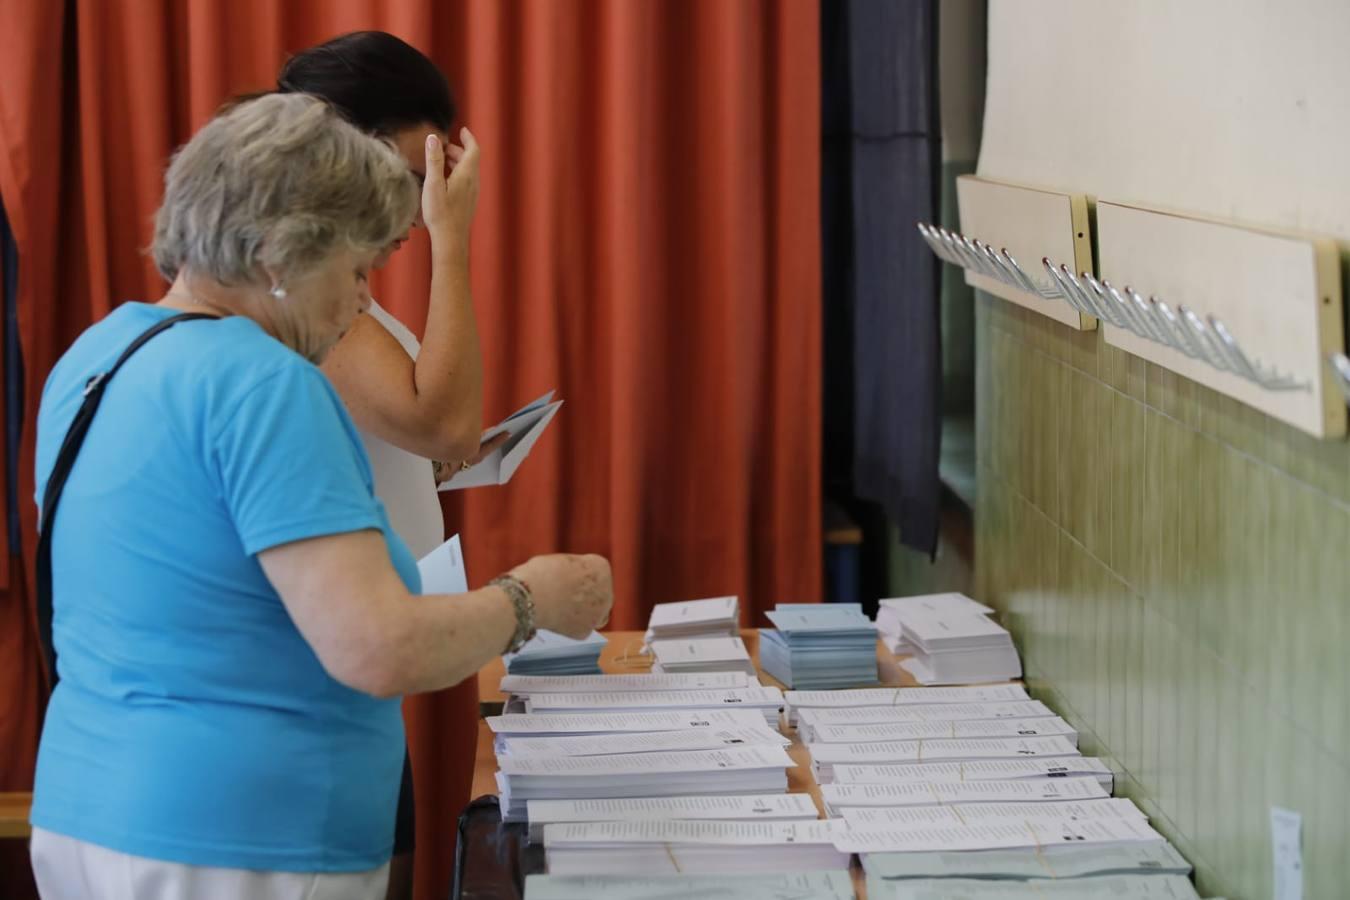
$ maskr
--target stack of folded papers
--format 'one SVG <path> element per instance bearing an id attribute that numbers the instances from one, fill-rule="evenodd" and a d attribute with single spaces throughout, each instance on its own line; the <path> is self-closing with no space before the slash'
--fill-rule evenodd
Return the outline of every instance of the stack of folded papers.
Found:
<path id="1" fill-rule="evenodd" d="M 877 620 L 884 642 L 897 655 L 912 657 L 900 663 L 924 685 L 967 684 L 1010 680 L 1021 676 L 1021 664 L 1010 634 L 986 614 L 993 611 L 958 593 L 881 601 Z"/>
<path id="2" fill-rule="evenodd" d="M 816 741 L 814 729 L 820 726 L 860 725 L 928 722 L 987 722 L 1013 720 L 1027 721 L 1055 717 L 1055 713 L 1039 701 L 1013 701 L 997 703 L 914 704 L 878 707 L 804 708 L 797 714 L 796 723 L 800 737 L 805 742 Z"/>
<path id="3" fill-rule="evenodd" d="M 684 639 L 663 639 L 650 641 L 649 646 L 653 659 L 652 672 L 665 674 L 680 673 L 736 672 L 755 677 L 756 669 L 740 636 L 725 636 Z"/>
<path id="4" fill-rule="evenodd" d="M 1093 777 L 1109 792 L 1113 786 L 1113 772 L 1101 759 L 1090 757 L 1052 757 L 1037 758 L 968 760 L 943 762 L 878 765 L 841 764 L 832 766 L 833 784 L 892 784 L 933 781 L 1036 780 Z"/>
<path id="5" fill-rule="evenodd" d="M 835 781 L 834 771 L 837 766 L 856 765 L 871 765 L 928 764 L 941 762 L 999 760 L 1024 761 L 1030 758 L 1076 757 L 1080 755 L 1075 744 L 1059 736 L 1040 738 L 945 739 L 862 743 L 819 743 L 806 745 L 812 757 L 813 771 L 819 784 L 826 784 Z"/>
<path id="6" fill-rule="evenodd" d="M 660 604 L 653 607 L 646 636 L 647 642 L 666 640 L 724 636 L 736 636 L 739 632 L 739 605 L 737 596 L 729 596 Z"/>
<path id="7" fill-rule="evenodd" d="M 1013 803 L 1024 804 L 1107 798 L 1109 794 L 1094 777 L 1029 780 L 940 781 L 869 784 L 851 784 L 833 783 L 820 786 L 821 798 L 828 816 L 839 817 L 847 810 L 857 808 L 890 808 L 936 806 L 958 806 L 987 803 Z"/>
<path id="8" fill-rule="evenodd" d="M 726 728 L 690 728 L 685 730 L 592 735 L 495 737 L 494 749 L 498 756 L 527 757 L 592 756 L 673 751 L 707 750 L 758 745 L 789 746 L 790 740 L 761 721 L 750 727 Z"/>
<path id="9" fill-rule="evenodd" d="M 546 826 L 543 835 L 549 874 L 635 874 L 697 872 L 701 874 L 832 871 L 848 868 L 848 854 L 835 848 L 834 841 L 845 826 L 837 820 L 801 822 L 732 822 L 674 820 L 559 824 Z"/>
<path id="10" fill-rule="evenodd" d="M 827 690 L 792 690 L 785 694 L 786 716 L 789 724 L 795 726 L 797 711 L 805 709 L 881 708 L 907 706 L 944 705 L 976 703 L 1005 703 L 1031 700 L 1021 685 L 986 685 L 988 686 L 883 688 L 873 688 L 831 691 Z"/>
<path id="11" fill-rule="evenodd" d="M 666 874 L 662 875 L 528 875 L 525 882 L 525 900 L 663 900 L 821 900 L 854 900 L 855 894 L 850 873 L 844 869 L 827 871 L 794 873 L 768 872 L 745 875 Z"/>
<path id="12" fill-rule="evenodd" d="M 855 725 L 811 725 L 809 740 L 803 735 L 804 742 L 814 744 L 837 743 L 864 743 L 948 739 L 973 739 L 1059 736 L 1077 744 L 1077 731 L 1061 717 L 1022 720 L 1014 719 L 891 722 Z"/>
<path id="13" fill-rule="evenodd" d="M 528 801 L 544 799 L 604 799 L 629 797 L 718 796 L 786 793 L 788 769 L 796 765 L 781 746 L 761 744 L 712 750 L 658 752 L 566 757 L 500 756 L 496 778 L 506 821 L 523 821 L 526 817 Z"/>
<path id="14" fill-rule="evenodd" d="M 863 614 L 858 604 L 780 604 L 776 610 L 765 613 L 776 629 L 760 629 L 760 664 L 765 672 L 790 687 L 800 689 L 833 689 L 877 683 L 876 626 Z"/>
<path id="15" fill-rule="evenodd" d="M 538 693 L 570 693 L 589 692 L 693 690 L 749 687 L 759 685 L 758 678 L 740 673 L 690 673 L 668 674 L 643 673 L 621 674 L 592 674 L 553 676 L 507 675 L 501 679 L 500 689 L 503 693 L 520 696 Z"/>
<path id="16" fill-rule="evenodd" d="M 1022 823 L 1048 823 L 1127 820 L 1147 826 L 1147 817 L 1130 800 L 1122 798 L 1103 798 L 1083 801 L 1055 801 L 1028 804 L 1019 802 L 970 804 L 961 806 L 859 807 L 845 809 L 842 819 L 853 829 L 872 830 L 896 827 L 940 827 L 979 824 Z"/>
<path id="17" fill-rule="evenodd" d="M 517 652 L 503 656 L 508 673 L 523 675 L 549 675 L 596 674 L 600 672 L 599 657 L 607 642 L 604 635 L 594 632 L 585 639 L 577 640 L 549 631 L 542 630 Z"/>
<path id="18" fill-rule="evenodd" d="M 774 687 L 755 686 L 742 688 L 695 690 L 642 691 L 598 691 L 575 693 L 540 693 L 527 695 L 523 700 L 513 697 L 507 708 L 508 712 L 567 714 L 606 712 L 642 713 L 663 710 L 677 710 L 681 711 L 741 709 L 758 711 L 770 725 L 776 724 L 784 703 L 782 692 Z"/>
<path id="19" fill-rule="evenodd" d="M 799 793 L 738 796 L 710 796 L 571 800 L 532 800 L 527 803 L 530 841 L 536 843 L 542 840 L 544 826 L 575 822 L 699 820 L 733 822 L 790 821 L 815 821 L 818 817 L 816 806 L 809 795 Z"/>
<path id="20" fill-rule="evenodd" d="M 488 717 L 484 720 L 498 740 L 511 737 L 596 735 L 701 729 L 720 729 L 750 727 L 766 724 L 763 715 L 755 710 L 662 710 L 638 713 L 603 712 L 583 714 L 510 714 Z"/>
<path id="21" fill-rule="evenodd" d="M 865 828 L 849 825 L 835 834 L 835 846 L 842 851 L 861 854 L 905 852 L 966 851 L 1039 848 L 1047 854 L 1062 846 L 1100 845 L 1105 846 L 1164 842 L 1164 838 L 1153 829 L 1142 816 L 1112 816 L 1090 819 L 1047 818 L 1025 817 L 1020 820 L 1000 820 L 947 824 L 903 824 L 870 826 Z"/>
<path id="22" fill-rule="evenodd" d="M 1051 873 L 1055 878 L 1067 880 L 1098 876 L 1129 875 L 1189 875 L 1193 868 L 1169 843 L 1153 842 L 1115 846 L 1057 847 L 1052 850 L 1052 863 L 1039 849 L 1003 850 L 987 851 L 975 854 L 938 852 L 918 853 L 869 853 L 861 859 L 869 877 L 888 880 L 935 879 L 985 880 L 993 884 L 1042 879 Z M 1046 862 L 1051 862 L 1052 868 L 1048 871 Z"/>
<path id="23" fill-rule="evenodd" d="M 1200 900 L 1200 896 L 1186 877 L 1162 874 L 1139 874 L 1081 878 L 1062 880 L 1048 878 L 1028 881 L 1006 882 L 967 879 L 887 880 L 869 876 L 867 880 L 867 897 L 871 900 Z"/>

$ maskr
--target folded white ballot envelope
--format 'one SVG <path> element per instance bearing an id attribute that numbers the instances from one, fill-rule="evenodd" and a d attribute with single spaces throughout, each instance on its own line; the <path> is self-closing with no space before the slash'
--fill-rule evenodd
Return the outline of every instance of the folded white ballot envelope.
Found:
<path id="1" fill-rule="evenodd" d="M 468 591 L 467 578 L 459 535 L 455 535 L 419 560 L 418 567 L 422 582 L 422 594 L 460 594 Z"/>
<path id="2" fill-rule="evenodd" d="M 554 392 L 549 391 L 483 433 L 482 438 L 484 442 L 504 433 L 511 435 L 506 442 L 469 469 L 458 472 L 451 478 L 440 485 L 439 490 L 448 491 L 483 486 L 503 485 L 510 481 L 563 403 L 553 400 Z"/>

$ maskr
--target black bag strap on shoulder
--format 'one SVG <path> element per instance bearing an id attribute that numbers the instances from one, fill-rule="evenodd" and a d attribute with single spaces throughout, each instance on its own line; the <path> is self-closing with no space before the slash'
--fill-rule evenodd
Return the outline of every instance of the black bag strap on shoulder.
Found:
<path id="1" fill-rule="evenodd" d="M 43 495 L 36 560 L 37 611 L 39 634 L 50 687 L 54 689 L 58 680 L 52 630 L 52 529 L 58 505 L 65 485 L 102 399 L 108 383 L 127 360 L 155 336 L 184 321 L 220 318 L 216 315 L 204 313 L 180 313 L 160 321 L 141 334 L 126 348 L 109 369 L 90 378 L 85 387 L 83 403 L 72 420 L 48 477 Z"/>

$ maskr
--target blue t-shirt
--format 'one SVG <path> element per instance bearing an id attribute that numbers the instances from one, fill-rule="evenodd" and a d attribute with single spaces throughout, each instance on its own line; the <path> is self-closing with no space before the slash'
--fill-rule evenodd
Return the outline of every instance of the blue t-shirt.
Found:
<path id="1" fill-rule="evenodd" d="M 332 679 L 297 629 L 255 557 L 262 550 L 299 539 L 366 529 L 381 530 L 400 576 L 413 594 L 421 590 L 417 567 L 374 496 L 370 466 L 353 425 L 323 373 L 244 317 L 182 322 L 140 348 L 112 380 L 64 491 L 53 529 L 54 636 L 61 679 L 49 705 L 40 747 L 31 820 L 38 827 L 133 855 L 196 865 L 281 871 L 360 871 L 379 867 L 390 858 L 404 745 L 399 702 L 364 695 Z M 39 499 L 88 377 L 105 370 L 137 335 L 175 311 L 132 302 L 85 332 L 54 368 L 45 387 L 38 421 L 37 492 Z"/>

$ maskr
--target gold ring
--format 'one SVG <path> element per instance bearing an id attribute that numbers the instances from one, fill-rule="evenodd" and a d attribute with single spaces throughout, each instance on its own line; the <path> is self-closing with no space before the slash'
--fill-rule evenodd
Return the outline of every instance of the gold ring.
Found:
<path id="1" fill-rule="evenodd" d="M 467 471 L 472 468 L 472 464 L 467 460 L 465 460 L 460 463 L 459 467 L 460 471 Z"/>

